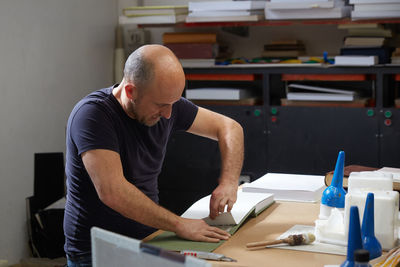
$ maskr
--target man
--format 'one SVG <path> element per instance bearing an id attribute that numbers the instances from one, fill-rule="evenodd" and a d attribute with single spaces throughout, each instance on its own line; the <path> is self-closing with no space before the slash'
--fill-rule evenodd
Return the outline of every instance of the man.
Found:
<path id="1" fill-rule="evenodd" d="M 227 117 L 196 106 L 181 96 L 185 86 L 185 76 L 179 61 L 169 49 L 160 45 L 148 45 L 139 48 L 131 54 L 125 65 L 123 81 L 118 85 L 97 91 L 82 99 L 74 108 L 68 120 L 67 133 L 67 160 L 66 164 L 67 186 L 67 201 L 64 220 L 64 230 L 66 238 L 65 249 L 68 260 L 68 266 L 90 266 L 90 227 L 96 226 L 141 240 L 156 229 L 172 231 L 182 238 L 199 241 L 216 242 L 230 238 L 229 234 L 217 228 L 209 226 L 202 220 L 184 219 L 163 208 L 157 204 L 158 200 L 157 178 L 160 173 L 168 139 L 172 132 L 181 130 L 217 140 L 220 147 L 222 162 L 219 184 L 212 194 L 210 205 L 210 217 L 214 218 L 227 207 L 229 211 L 236 200 L 238 180 L 243 160 L 243 129 L 238 123 Z"/>

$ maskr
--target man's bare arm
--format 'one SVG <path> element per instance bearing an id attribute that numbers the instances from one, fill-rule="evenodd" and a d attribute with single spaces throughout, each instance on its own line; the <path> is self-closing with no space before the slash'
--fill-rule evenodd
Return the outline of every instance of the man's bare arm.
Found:
<path id="1" fill-rule="evenodd" d="M 210 217 L 215 218 L 219 212 L 223 212 L 226 205 L 228 206 L 228 211 L 232 210 L 233 205 L 236 201 L 237 194 L 238 180 L 242 167 L 244 155 L 244 137 L 243 130 L 240 124 L 230 118 L 203 108 L 199 107 L 198 113 L 191 127 L 189 128 L 188 132 L 218 141 L 222 160 L 221 172 L 219 181 L 219 185 L 212 193 L 210 204 Z"/>
<path id="2" fill-rule="evenodd" d="M 122 166 L 119 154 L 114 151 L 99 149 L 85 152 L 82 155 L 82 159 L 87 170 L 95 186 L 98 195 L 101 201 L 108 206 L 126 217 L 146 225 L 159 229 L 172 231 L 183 238 L 199 241 L 213 242 L 217 242 L 222 239 L 227 239 L 230 235 L 222 230 L 208 225 L 202 220 L 183 219 L 155 203 L 137 188 L 126 180 L 123 174 Z"/>

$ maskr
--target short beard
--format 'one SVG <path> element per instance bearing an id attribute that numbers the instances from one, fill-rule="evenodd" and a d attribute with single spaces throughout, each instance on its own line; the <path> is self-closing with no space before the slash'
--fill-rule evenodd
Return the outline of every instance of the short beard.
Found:
<path id="1" fill-rule="evenodd" d="M 145 119 L 140 117 L 140 116 L 137 111 L 137 108 L 138 100 L 134 100 L 130 101 L 128 106 L 127 109 L 130 116 L 131 117 L 138 121 L 141 124 L 150 127 L 156 125 L 158 121 L 152 124 L 150 124 L 146 123 Z"/>

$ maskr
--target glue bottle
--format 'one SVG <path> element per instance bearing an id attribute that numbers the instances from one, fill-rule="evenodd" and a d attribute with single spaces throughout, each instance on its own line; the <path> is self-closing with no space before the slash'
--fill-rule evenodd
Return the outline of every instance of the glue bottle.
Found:
<path id="1" fill-rule="evenodd" d="M 354 251 L 354 267 L 371 267 L 371 265 L 369 262 L 369 251 L 364 249 L 359 249 Z"/>
<path id="2" fill-rule="evenodd" d="M 345 202 L 345 198 L 346 192 L 343 188 L 344 164 L 345 155 L 344 151 L 340 151 L 337 160 L 332 180 L 331 185 L 327 187 L 324 191 L 322 195 L 321 201 L 319 219 L 328 219 L 331 213 L 332 209 L 337 208 L 340 210 L 344 210 Z"/>

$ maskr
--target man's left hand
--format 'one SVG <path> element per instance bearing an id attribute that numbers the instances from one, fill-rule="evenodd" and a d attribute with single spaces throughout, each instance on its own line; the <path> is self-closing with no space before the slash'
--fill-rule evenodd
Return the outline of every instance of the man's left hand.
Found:
<path id="1" fill-rule="evenodd" d="M 215 219 L 219 214 L 220 213 L 224 212 L 225 208 L 226 205 L 227 207 L 227 211 L 230 212 L 237 198 L 237 191 L 238 187 L 237 183 L 221 183 L 213 192 L 211 196 L 210 203 L 210 215 L 209 215 L 211 219 Z"/>

